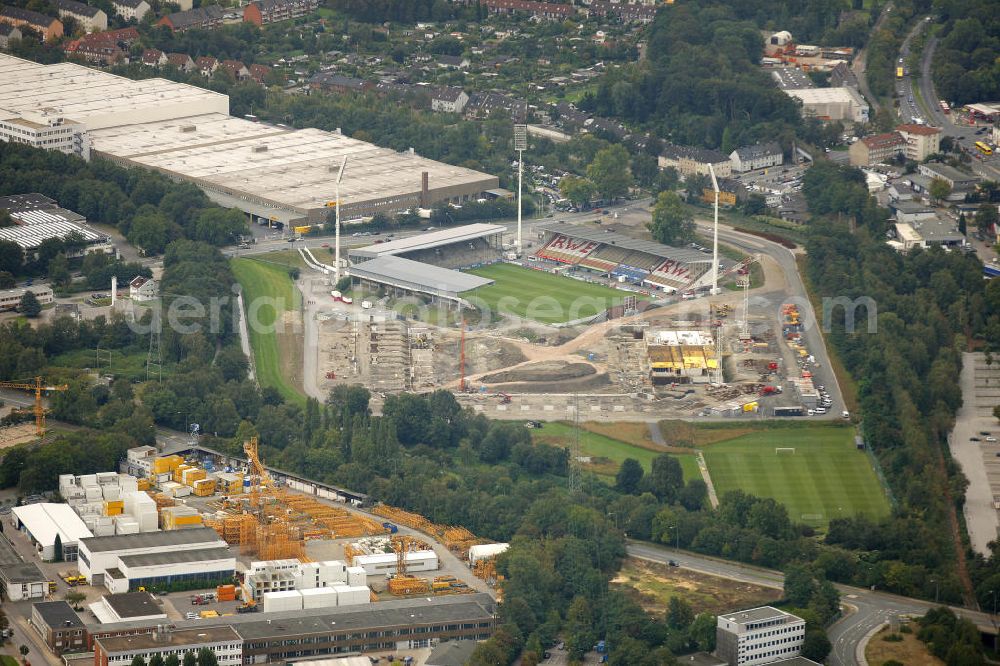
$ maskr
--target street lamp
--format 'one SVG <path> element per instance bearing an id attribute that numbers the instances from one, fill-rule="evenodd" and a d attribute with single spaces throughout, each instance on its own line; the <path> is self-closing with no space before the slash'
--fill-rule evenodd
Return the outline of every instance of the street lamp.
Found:
<path id="1" fill-rule="evenodd" d="M 719 208 L 720 192 L 716 176 L 713 165 L 708 164 L 714 193 L 714 211 L 712 269 L 712 288 L 711 293 L 713 296 L 719 294 L 718 283 L 718 238 Z"/>
<path id="2" fill-rule="evenodd" d="M 518 191 L 517 214 L 517 225 L 516 248 L 519 256 L 522 250 L 522 190 L 523 168 L 523 153 L 527 148 L 527 124 L 514 124 L 514 148 L 518 154 Z"/>

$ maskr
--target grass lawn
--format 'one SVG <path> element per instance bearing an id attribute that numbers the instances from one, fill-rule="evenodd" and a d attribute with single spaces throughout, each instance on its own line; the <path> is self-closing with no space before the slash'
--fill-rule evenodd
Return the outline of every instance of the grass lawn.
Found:
<path id="1" fill-rule="evenodd" d="M 493 312 L 514 315 L 546 324 L 561 323 L 598 314 L 612 305 L 621 303 L 627 292 L 550 273 L 526 268 L 511 264 L 495 264 L 470 270 L 472 274 L 495 280 L 495 283 L 462 295 L 474 302 L 477 298 Z"/>
<path id="2" fill-rule="evenodd" d="M 133 347 L 122 350 L 115 349 L 110 351 L 110 369 L 108 350 L 100 350 L 100 366 L 102 374 L 111 374 L 117 377 L 123 377 L 133 381 L 145 381 L 148 349 L 138 349 Z M 59 367 L 96 370 L 98 362 L 97 352 L 93 349 L 84 349 L 64 353 L 54 357 L 50 361 L 50 365 Z M 172 369 L 165 365 L 162 374 L 167 377 Z"/>
<path id="3" fill-rule="evenodd" d="M 308 267 L 297 250 L 280 250 L 254 256 L 254 260 L 261 262 L 272 264 L 276 264 L 293 268 L 304 269 Z M 317 260 L 324 261 L 318 255 Z M 319 254 L 315 250 L 313 254 Z"/>
<path id="4" fill-rule="evenodd" d="M 304 397 L 293 385 L 282 371 L 283 360 L 281 351 L 283 347 L 279 342 L 280 334 L 269 329 L 273 325 L 284 320 L 285 313 L 297 311 L 299 307 L 299 296 L 288 273 L 284 268 L 250 259 L 232 259 L 231 267 L 244 292 L 244 302 L 248 309 L 255 298 L 272 298 L 274 305 L 266 304 L 257 309 L 255 317 L 264 330 L 255 330 L 254 326 L 249 327 L 250 340 L 254 355 L 256 372 L 261 386 L 269 386 L 278 390 L 284 398 L 304 405 Z M 288 327 L 277 326 L 279 332 Z"/>
<path id="5" fill-rule="evenodd" d="M 835 517 L 863 514 L 879 519 L 889 513 L 889 503 L 865 453 L 857 450 L 854 444 L 854 429 L 847 426 L 816 426 L 806 427 L 773 428 L 743 434 L 705 446 L 704 454 L 711 477 L 719 497 L 732 490 L 742 490 L 760 497 L 771 497 L 785 505 L 792 520 L 822 527 Z M 775 448 L 795 448 L 794 452 L 776 453 Z"/>
<path id="6" fill-rule="evenodd" d="M 650 471 L 652 459 L 662 453 L 589 431 L 581 426 L 580 437 L 580 446 L 581 454 L 595 459 L 587 468 L 601 476 L 614 477 L 625 458 L 632 458 L 640 462 L 646 471 Z M 556 422 L 545 422 L 543 428 L 532 431 L 534 441 L 557 446 L 567 446 L 572 444 L 575 436 L 573 425 Z M 683 470 L 685 481 L 701 478 L 694 454 L 671 454 L 679 461 Z"/>
<path id="7" fill-rule="evenodd" d="M 0 655 L 0 666 L 19 666 L 20 662 L 16 658 L 6 655 Z"/>

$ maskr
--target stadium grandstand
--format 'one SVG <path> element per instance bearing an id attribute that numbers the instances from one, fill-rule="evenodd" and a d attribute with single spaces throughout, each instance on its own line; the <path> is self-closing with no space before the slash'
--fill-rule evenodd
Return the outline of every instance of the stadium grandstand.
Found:
<path id="1" fill-rule="evenodd" d="M 493 283 L 493 280 L 392 255 L 385 255 L 352 266 L 350 273 L 353 285 L 375 290 L 384 289 L 387 294 L 394 297 L 401 297 L 415 295 L 427 297 L 432 303 L 442 302 L 461 307 L 472 307 L 462 296 L 462 294 Z"/>
<path id="2" fill-rule="evenodd" d="M 479 223 L 424 233 L 414 236 L 377 244 L 349 251 L 349 259 L 355 267 L 377 258 L 394 256 L 447 269 L 457 269 L 468 268 L 498 262 L 502 257 L 502 237 L 506 229 L 500 225 Z"/>
<path id="3" fill-rule="evenodd" d="M 636 239 L 618 233 L 562 223 L 554 223 L 538 227 L 543 235 L 542 245 L 533 255 L 534 259 L 550 261 L 600 273 L 626 281 L 672 292 L 697 286 L 708 277 L 712 263 L 711 257 L 697 250 L 673 247 L 653 242 Z"/>

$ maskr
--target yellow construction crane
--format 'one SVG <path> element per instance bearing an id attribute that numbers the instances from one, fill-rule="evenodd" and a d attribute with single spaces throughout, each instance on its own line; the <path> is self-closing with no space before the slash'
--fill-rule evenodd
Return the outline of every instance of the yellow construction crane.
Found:
<path id="1" fill-rule="evenodd" d="M 17 389 L 35 392 L 35 399 L 33 410 L 35 417 L 37 434 L 40 438 L 44 436 L 45 432 L 45 409 L 42 403 L 42 392 L 59 391 L 64 391 L 68 389 L 68 385 L 60 385 L 44 386 L 41 377 L 35 377 L 34 384 L 23 382 L 0 382 L 0 388 L 4 388 Z"/>

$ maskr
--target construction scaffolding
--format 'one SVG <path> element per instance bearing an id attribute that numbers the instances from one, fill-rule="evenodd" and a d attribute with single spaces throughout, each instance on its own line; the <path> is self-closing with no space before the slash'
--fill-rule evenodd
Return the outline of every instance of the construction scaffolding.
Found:
<path id="1" fill-rule="evenodd" d="M 428 592 L 431 588 L 430 582 L 425 578 L 413 576 L 407 573 L 406 554 L 425 549 L 425 544 L 406 535 L 392 537 L 391 543 L 397 559 L 396 572 L 388 581 L 388 590 L 395 595 L 421 594 Z"/>
<path id="2" fill-rule="evenodd" d="M 372 513 L 405 526 L 428 534 L 451 550 L 465 556 L 470 546 L 489 542 L 479 538 L 464 527 L 438 525 L 419 514 L 409 512 L 399 508 L 383 504 L 372 509 Z"/>

